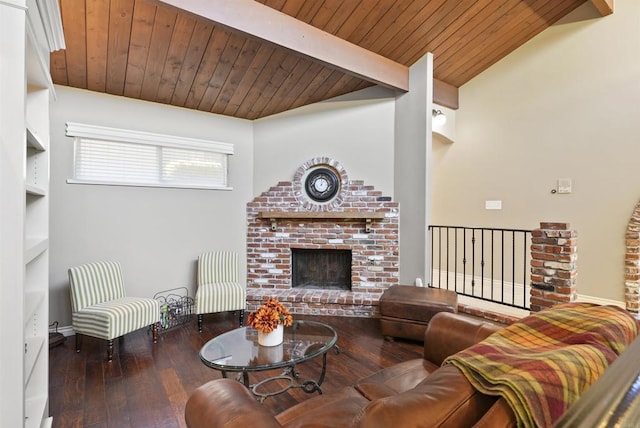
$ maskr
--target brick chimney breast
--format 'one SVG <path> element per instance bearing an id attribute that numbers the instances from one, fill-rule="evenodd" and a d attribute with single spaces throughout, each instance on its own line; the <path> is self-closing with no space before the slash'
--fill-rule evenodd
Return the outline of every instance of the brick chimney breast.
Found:
<path id="1" fill-rule="evenodd" d="M 350 180 L 346 171 L 340 163 L 328 157 L 316 157 L 305 162 L 298 168 L 291 181 L 282 181 L 257 197 L 247 204 L 247 291 L 248 311 L 254 311 L 267 297 L 277 297 L 295 314 L 307 314 L 341 316 L 378 316 L 378 301 L 382 293 L 391 286 L 398 283 L 399 261 L 399 204 L 362 181 Z M 291 288 L 291 248 L 308 249 L 349 250 L 352 254 L 351 277 L 351 291 Z M 338 180 L 339 190 L 328 200 L 319 202 L 310 197 L 305 188 L 305 181 L 310 172 L 323 167 L 334 173 Z M 325 183 L 318 190 L 323 191 Z"/>

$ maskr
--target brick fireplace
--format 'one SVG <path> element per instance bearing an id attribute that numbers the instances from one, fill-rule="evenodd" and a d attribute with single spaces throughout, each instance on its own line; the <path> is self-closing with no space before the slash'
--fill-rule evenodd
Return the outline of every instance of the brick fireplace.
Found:
<path id="1" fill-rule="evenodd" d="M 277 297 L 295 314 L 373 317 L 378 315 L 378 301 L 382 293 L 390 286 L 398 283 L 399 259 L 399 205 L 362 181 L 351 180 L 340 163 L 328 157 L 318 157 L 308 161 L 298 168 L 291 181 L 282 181 L 247 204 L 247 310 L 254 311 L 267 297 Z M 349 250 L 351 257 L 350 290 L 331 287 L 292 287 L 292 249 Z M 308 190 L 310 176 L 321 169 L 332 174 L 337 187 L 330 199 L 318 201 Z M 325 183 L 319 189 L 324 190 Z"/>

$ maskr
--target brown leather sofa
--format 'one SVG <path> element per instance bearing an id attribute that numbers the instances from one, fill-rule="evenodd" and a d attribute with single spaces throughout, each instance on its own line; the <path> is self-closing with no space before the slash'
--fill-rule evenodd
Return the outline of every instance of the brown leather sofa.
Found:
<path id="1" fill-rule="evenodd" d="M 424 340 L 424 357 L 404 362 L 384 369 L 359 381 L 356 385 L 343 388 L 338 392 L 315 396 L 292 407 L 275 416 L 258 403 L 252 393 L 240 383 L 229 379 L 220 379 L 208 382 L 200 387 L 190 396 L 185 409 L 186 422 L 189 428 L 234 427 L 363 427 L 369 428 L 384 427 L 515 427 L 515 417 L 504 401 L 495 397 L 484 395 L 475 390 L 458 369 L 451 365 L 440 367 L 445 358 L 482 340 L 500 328 L 495 325 L 452 313 L 442 312 L 433 317 L 426 330 Z"/>

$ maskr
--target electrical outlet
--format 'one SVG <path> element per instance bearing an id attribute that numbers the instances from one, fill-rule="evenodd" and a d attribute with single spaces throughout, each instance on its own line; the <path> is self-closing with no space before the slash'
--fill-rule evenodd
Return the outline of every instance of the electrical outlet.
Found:
<path id="1" fill-rule="evenodd" d="M 490 210 L 501 210 L 502 208 L 502 201 L 500 200 L 489 200 L 485 201 L 485 209 Z"/>

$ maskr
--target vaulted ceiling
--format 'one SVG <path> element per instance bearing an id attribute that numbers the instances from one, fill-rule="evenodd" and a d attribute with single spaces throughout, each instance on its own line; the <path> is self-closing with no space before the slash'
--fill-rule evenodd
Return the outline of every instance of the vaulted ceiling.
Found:
<path id="1" fill-rule="evenodd" d="M 437 81 L 435 101 L 456 108 L 458 88 L 588 0 L 233 0 L 59 0 L 67 49 L 51 53 L 52 80 L 57 84 L 248 119 L 256 119 L 379 84 L 402 91 L 409 88 L 403 80 L 412 64 L 429 52 L 434 54 L 434 75 Z M 602 15 L 612 13 L 612 0 L 590 0 Z"/>

